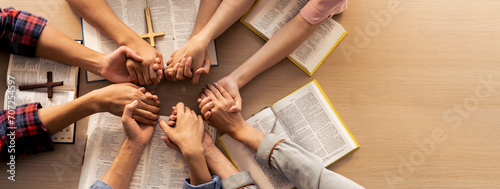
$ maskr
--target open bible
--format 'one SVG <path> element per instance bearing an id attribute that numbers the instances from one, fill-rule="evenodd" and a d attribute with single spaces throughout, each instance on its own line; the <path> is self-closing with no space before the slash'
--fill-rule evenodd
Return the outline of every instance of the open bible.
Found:
<path id="1" fill-rule="evenodd" d="M 156 48 L 159 52 L 163 54 L 163 61 L 165 65 L 171 54 L 177 49 L 181 47 L 187 42 L 194 27 L 199 6 L 201 0 L 136 0 L 132 1 L 114 0 L 106 0 L 106 1 L 118 18 L 139 35 L 148 33 L 147 26 L 144 10 L 146 7 L 150 7 L 152 25 L 154 32 L 165 32 L 164 36 L 155 38 Z M 85 46 L 105 54 L 109 54 L 119 47 L 115 42 L 97 30 L 82 19 L 82 27 Z M 209 45 L 207 50 L 212 66 L 218 65 L 217 55 L 214 40 Z M 87 71 L 87 82 L 104 80 L 103 78 Z"/>
<path id="2" fill-rule="evenodd" d="M 44 107 L 56 106 L 73 100 L 75 99 L 77 94 L 78 74 L 79 67 L 69 65 L 39 57 L 28 57 L 10 54 L 9 66 L 7 72 L 7 77 L 13 78 L 17 89 L 21 86 L 48 82 L 47 81 L 47 72 L 50 71 L 53 73 L 53 81 L 63 81 L 63 85 L 54 87 L 53 94 L 53 98 L 47 98 L 47 88 L 42 88 L 25 91 L 16 90 L 15 99 L 15 104 L 13 107 L 30 103 L 39 102 Z M 59 132 L 51 136 L 54 143 L 74 143 L 74 138 L 75 122 Z M 12 108 L 12 104 L 8 104 L 7 91 L 5 94 L 4 109 L 8 109 Z"/>
<path id="3" fill-rule="evenodd" d="M 108 113 L 98 113 L 89 117 L 89 121 L 87 133 L 87 142 L 79 185 L 79 189 L 88 189 L 94 182 L 103 177 L 113 162 L 126 138 L 121 121 L 121 118 Z M 183 155 L 168 147 L 160 137 L 164 135 L 160 127 L 157 125 L 150 143 L 144 151 L 136 168 L 129 188 L 182 188 L 183 183 L 185 178 L 189 176 L 188 168 L 184 161 Z M 161 116 L 162 119 L 168 120 L 168 117 Z"/>
<path id="4" fill-rule="evenodd" d="M 247 120 L 249 124 L 265 134 L 273 133 L 285 139 L 293 142 L 299 145 L 308 151 L 322 158 L 325 168 L 360 147 L 349 131 L 330 102 L 326 97 L 316 80 L 314 80 L 276 103 L 272 106 L 264 109 Z M 260 166 L 255 159 L 255 153 L 249 149 L 243 144 L 235 140 L 225 133 L 219 139 L 235 165 L 240 171 L 249 171 L 260 188 L 292 188 L 293 185 L 267 166 Z"/>
<path id="5" fill-rule="evenodd" d="M 88 189 L 96 181 L 102 178 L 109 168 L 117 155 L 126 137 L 121 121 L 121 117 L 115 116 L 109 113 L 100 113 L 89 116 L 87 134 L 87 142 L 84 157 L 84 162 L 80 176 L 79 189 Z M 160 137 L 166 135 L 157 124 L 156 124 L 152 138 L 149 144 L 145 149 L 136 168 L 129 188 L 135 188 L 139 189 L 146 188 L 182 188 L 183 184 L 185 178 L 189 177 L 189 171 L 187 165 L 184 161 L 182 154 L 168 147 Z M 211 136 L 215 136 L 217 130 L 210 126 L 205 122 L 205 128 Z M 168 120 L 168 116 L 160 116 L 161 119 Z"/>
<path id="6" fill-rule="evenodd" d="M 330 18 L 327 18 L 316 31 L 288 56 L 288 59 L 294 63 L 309 75 L 311 76 L 328 56 L 330 53 L 343 38 L 345 36 L 346 32 L 342 26 L 334 20 Z M 308 0 L 296 0 L 292 1 L 272 0 L 260 0 L 242 17 L 241 22 L 265 40 L 269 40 L 275 33 L 299 13 L 301 8 L 305 6 Z M 291 33 L 295 31 L 287 31 Z"/>

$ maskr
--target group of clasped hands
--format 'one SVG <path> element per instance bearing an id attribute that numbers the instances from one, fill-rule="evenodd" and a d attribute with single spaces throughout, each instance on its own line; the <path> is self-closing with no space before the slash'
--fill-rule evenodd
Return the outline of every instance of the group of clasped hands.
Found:
<path id="1" fill-rule="evenodd" d="M 168 146 L 180 152 L 184 158 L 189 170 L 189 178 L 185 180 L 183 188 L 227 188 L 258 188 L 248 171 L 239 172 L 214 144 L 204 128 L 203 120 L 256 152 L 256 159 L 259 165 L 269 167 L 299 188 L 363 188 L 354 182 L 323 167 L 322 159 L 292 142 L 273 134 L 266 135 L 249 125 L 241 116 L 242 100 L 238 90 L 258 75 L 279 62 L 303 43 L 321 24 L 332 15 L 342 13 L 347 7 L 347 0 L 309 0 L 306 6 L 271 37 L 268 42 L 227 76 L 220 79 L 215 83 L 209 84 L 202 90 L 198 100 L 201 116 L 181 102 L 174 106 L 168 120 L 159 119 L 160 103 L 158 96 L 152 91 L 147 91 L 144 86 L 158 84 L 163 80 L 175 81 L 188 80 L 192 83 L 198 83 L 201 76 L 209 73 L 210 65 L 207 49 L 210 42 L 219 36 L 241 17 L 252 5 L 254 1 L 225 0 L 201 1 L 194 28 L 187 43 L 166 58 L 121 21 L 105 0 L 66 0 L 73 10 L 92 26 L 118 44 L 119 48 L 107 55 L 94 51 L 79 44 L 64 34 L 45 24 L 46 20 L 25 12 L 20 12 L 12 8 L 2 9 L 0 29 L 13 33 L 21 31 L 13 26 L 24 26 L 26 30 L 19 35 L 35 39 L 21 48 L 9 49 L 12 53 L 30 56 L 38 56 L 76 66 L 103 77 L 114 84 L 92 91 L 72 101 L 57 106 L 43 107 L 38 103 L 17 107 L 21 113 L 37 114 L 38 116 L 27 117 L 25 126 L 37 129 L 38 132 L 25 133 L 25 137 L 36 138 L 41 140 L 21 140 L 17 142 L 32 148 L 18 156 L 54 149 L 52 142 L 45 139 L 78 120 L 97 112 L 107 112 L 121 117 L 122 123 L 126 138 L 113 162 L 104 176 L 89 188 L 128 188 L 141 155 L 152 139 L 154 129 L 157 123 L 166 134 L 162 138 Z M 0 41 L 0 46 L 11 47 L 19 45 L 17 38 L 13 37 Z M 0 157 L 7 159 L 8 155 L 4 152 Z M 36 125 L 28 118 L 37 119 Z M 17 35 L 0 35 L 0 38 Z M 1 24 L 3 20 L 11 24 Z"/>

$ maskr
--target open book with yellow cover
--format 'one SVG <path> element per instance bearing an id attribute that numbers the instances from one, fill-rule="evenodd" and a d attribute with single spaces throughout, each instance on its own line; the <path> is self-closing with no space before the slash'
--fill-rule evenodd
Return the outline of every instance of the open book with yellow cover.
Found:
<path id="1" fill-rule="evenodd" d="M 309 75 L 311 76 L 328 56 L 330 53 L 343 38 L 347 32 L 344 29 L 341 25 L 331 18 L 327 18 L 317 30 L 296 49 L 287 58 L 294 63 Z M 259 0 L 241 19 L 240 21 L 262 38 L 267 41 L 281 28 L 300 12 L 301 8 L 305 6 L 308 0 L 281 1 L 277 0 Z M 291 33 L 295 31 L 287 31 Z"/>
<path id="2" fill-rule="evenodd" d="M 247 120 L 249 124 L 265 134 L 273 133 L 287 140 L 292 141 L 312 153 L 322 158 L 325 167 L 327 167 L 351 152 L 360 147 L 343 122 L 334 108 L 315 79 L 290 95 L 277 102 L 272 106 L 264 109 Z M 233 139 L 229 135 L 225 134 L 219 138 L 219 139 L 233 163 L 240 171 L 249 171 L 260 188 L 291 188 L 294 186 L 267 166 L 259 166 L 255 159 L 255 153 L 249 149 L 243 144 Z"/>

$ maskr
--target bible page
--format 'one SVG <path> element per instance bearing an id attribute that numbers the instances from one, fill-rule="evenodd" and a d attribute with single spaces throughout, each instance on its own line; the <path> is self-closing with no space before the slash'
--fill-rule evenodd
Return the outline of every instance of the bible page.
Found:
<path id="1" fill-rule="evenodd" d="M 344 36 L 345 32 L 344 28 L 337 22 L 330 18 L 326 18 L 318 29 L 310 36 L 296 49 L 288 56 L 303 68 L 309 73 L 312 74 L 319 65 L 324 61 L 331 51 L 341 39 Z"/>
<path id="2" fill-rule="evenodd" d="M 77 85 L 78 67 L 77 67 L 47 59 L 38 57 L 28 57 L 17 55 L 11 54 L 9 62 L 9 66 L 7 76 L 14 77 L 17 86 L 23 85 L 27 85 L 43 83 L 47 83 L 47 72 L 50 71 L 53 73 L 53 82 L 63 81 L 63 86 L 57 86 L 53 88 L 56 90 L 67 90 L 76 91 Z M 47 91 L 47 88 L 34 89 L 34 90 L 41 91 Z"/>
<path id="3" fill-rule="evenodd" d="M 188 40 L 193 30 L 200 3 L 200 0 L 147 0 L 147 4 L 150 8 L 151 14 L 151 18 L 154 32 L 165 32 L 165 36 L 155 38 L 156 48 L 159 52 L 163 54 L 164 60 L 164 66 L 172 53 L 177 49 L 183 46 Z M 208 46 L 207 50 L 212 65 L 218 65 L 214 40 Z"/>
<path id="4" fill-rule="evenodd" d="M 315 80 L 274 104 L 273 107 L 279 119 L 283 124 L 286 131 L 293 141 L 308 151 L 315 154 L 323 159 L 325 167 L 358 147 L 353 138 L 351 138 L 346 128 L 323 95 Z"/>
<path id="5" fill-rule="evenodd" d="M 15 102 L 15 106 L 37 102 L 39 102 L 42 107 L 47 107 L 59 105 L 70 101 L 74 100 L 75 96 L 75 91 L 53 91 L 53 98 L 49 99 L 47 96 L 47 92 L 41 91 L 22 91 L 16 90 L 15 97 L 16 97 Z M 75 122 L 67 127 L 51 136 L 53 142 L 58 143 L 74 143 L 74 136 Z M 8 109 L 7 104 L 8 106 L 7 95 L 7 90 L 4 103 L 4 109 Z"/>
<path id="6" fill-rule="evenodd" d="M 246 120 L 247 123 L 261 132 L 265 134 L 270 134 L 273 129 L 274 127 L 274 129 L 273 133 L 278 136 L 285 139 L 290 140 L 290 138 L 285 131 L 283 126 L 282 124 L 277 118 L 271 107 L 267 107 L 258 113 L 254 115 L 250 118 Z"/>
<path id="7" fill-rule="evenodd" d="M 299 13 L 301 8 L 307 3 L 307 0 L 299 0 L 295 1 L 285 0 L 260 0 L 251 11 L 245 18 L 243 22 L 247 24 L 259 33 L 267 40 L 272 37 L 275 33 L 289 21 Z"/>
<path id="8" fill-rule="evenodd" d="M 289 58 L 310 74 L 312 74 L 319 65 L 326 57 L 333 48 L 342 37 L 344 35 L 345 31 L 342 26 L 331 18 L 327 18 L 317 30 L 289 55 Z M 255 30 L 267 40 L 271 38 L 276 32 L 297 15 L 299 14 L 301 9 L 307 4 L 308 0 L 299 0 L 295 1 L 281 0 L 261 0 L 243 21 L 245 23 Z"/>
<path id="9" fill-rule="evenodd" d="M 121 117 L 115 116 L 109 113 L 100 113 L 92 115 L 89 119 L 89 125 L 87 133 L 87 143 L 84 158 L 84 163 L 80 180 L 80 189 L 89 188 L 96 181 L 104 176 L 113 162 L 126 138 L 121 121 Z M 142 188 L 141 184 L 145 166 L 144 167 L 147 150 L 145 150 L 142 155 L 133 175 L 129 188 Z M 90 121 L 92 120 L 98 120 L 96 121 Z"/>
<path id="10" fill-rule="evenodd" d="M 106 0 L 110 8 L 121 21 L 139 35 L 147 33 L 146 20 L 144 10 L 146 7 L 146 0 Z M 82 19 L 82 25 L 83 35 L 85 46 L 89 47 L 89 48 L 104 54 L 109 54 L 116 50 L 120 46 L 111 39 L 96 29 L 87 22 Z M 102 77 L 90 72 L 87 72 L 87 80 L 88 82 L 105 80 Z"/>
<path id="11" fill-rule="evenodd" d="M 160 127 L 156 124 L 154 133 L 152 138 L 148 147 L 148 157 L 146 165 L 145 173 L 143 177 L 143 188 L 153 189 L 160 188 L 182 188 L 184 180 L 189 177 L 189 170 L 183 158 L 182 154 L 168 147 L 165 143 L 160 137 L 162 136 L 166 136 Z M 160 118 L 164 120 L 168 120 L 168 116 L 160 116 Z"/>

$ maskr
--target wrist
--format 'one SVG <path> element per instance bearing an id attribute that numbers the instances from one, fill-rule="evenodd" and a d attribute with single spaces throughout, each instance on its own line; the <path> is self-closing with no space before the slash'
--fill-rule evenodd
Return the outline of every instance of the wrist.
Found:
<path id="1" fill-rule="evenodd" d="M 98 89 L 93 91 L 83 96 L 82 98 L 84 97 L 88 99 L 87 104 L 89 104 L 91 108 L 94 113 L 105 112 L 106 112 L 105 106 L 106 107 L 105 103 L 103 99 L 105 96 L 100 95 L 99 93 L 100 93 L 102 89 Z"/>
<path id="2" fill-rule="evenodd" d="M 99 98 L 98 90 L 95 90 L 81 97 L 85 102 L 84 104 L 87 105 L 92 112 L 92 114 L 96 113 L 103 112 L 102 109 L 101 102 L 101 98 Z"/>
<path id="3" fill-rule="evenodd" d="M 211 40 L 213 40 L 212 38 L 202 33 L 198 33 L 198 34 L 192 36 L 189 40 L 193 40 L 194 42 L 194 44 L 196 44 L 202 47 L 206 50 L 207 49 L 209 44 Z"/>
<path id="4" fill-rule="evenodd" d="M 248 131 L 248 127 L 252 127 L 249 125 L 244 121 L 242 122 L 240 121 L 234 124 L 230 125 L 230 128 L 227 133 L 229 135 L 233 138 L 239 141 L 244 140 L 245 137 L 247 136 L 246 131 L 247 129 Z"/>
<path id="5" fill-rule="evenodd" d="M 104 65 L 106 61 L 106 55 L 99 53 L 96 57 L 96 59 L 94 63 L 92 65 L 92 70 L 87 70 L 93 73 L 102 77 L 103 64 Z"/>
<path id="6" fill-rule="evenodd" d="M 264 138 L 266 135 L 253 127 L 247 124 L 237 133 L 233 136 L 232 137 L 236 140 L 246 145 L 246 146 L 256 152 L 261 142 Z"/>
<path id="7" fill-rule="evenodd" d="M 244 71 L 239 71 L 238 67 L 237 69 L 230 73 L 227 77 L 235 83 L 238 87 L 238 89 L 242 88 L 246 83 L 247 82 L 244 82 L 242 78 L 243 78 L 243 74 L 242 72 Z"/>
<path id="8" fill-rule="evenodd" d="M 133 50 L 137 51 L 138 48 L 144 45 L 149 45 L 146 41 L 136 34 L 135 35 L 135 32 L 133 36 L 130 36 L 124 40 L 121 41 L 123 42 L 119 42 L 117 43 L 121 46 L 126 46 L 132 49 Z"/>
<path id="9" fill-rule="evenodd" d="M 184 159 L 189 159 L 191 157 L 197 156 L 201 155 L 204 156 L 205 150 L 204 150 L 202 145 L 190 145 L 187 147 L 180 147 L 182 155 L 186 158 Z"/>
<path id="10" fill-rule="evenodd" d="M 147 144 L 143 144 L 138 142 L 133 141 L 128 138 L 127 138 L 121 147 L 130 153 L 137 153 L 142 154 L 142 151 L 146 148 Z"/>

